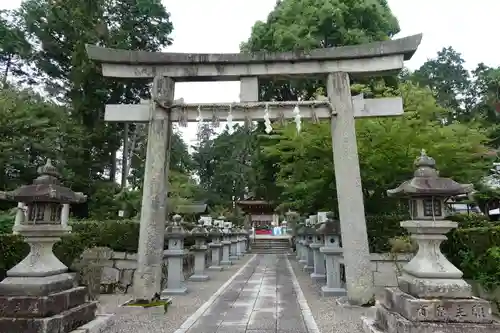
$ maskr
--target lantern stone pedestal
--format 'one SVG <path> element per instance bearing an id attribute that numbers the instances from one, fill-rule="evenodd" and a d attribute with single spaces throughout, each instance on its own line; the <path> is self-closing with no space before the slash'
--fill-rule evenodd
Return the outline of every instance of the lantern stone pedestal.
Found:
<path id="1" fill-rule="evenodd" d="M 230 248 L 230 259 L 231 261 L 235 261 L 239 259 L 237 245 L 238 241 L 237 239 L 238 237 L 232 229 L 230 227 L 230 239 L 231 243 Z"/>
<path id="2" fill-rule="evenodd" d="M 418 242 L 418 251 L 414 257 L 402 270 L 402 275 L 399 279 L 399 288 L 386 288 L 383 295 L 376 303 L 376 315 L 374 319 L 362 317 L 364 331 L 368 333 L 496 333 L 500 332 L 500 323 L 493 319 L 490 302 L 472 296 L 471 286 L 462 279 L 462 272 L 451 263 L 440 251 L 440 243 L 448 238 L 444 235 L 459 225 L 455 222 L 445 220 L 444 202 L 446 198 L 456 195 L 468 193 L 473 190 L 472 184 L 460 184 L 448 178 L 441 178 L 435 167 L 435 161 L 423 152 L 416 161 L 417 169 L 412 180 L 405 182 L 395 189 L 387 191 L 390 195 L 410 198 L 410 215 L 414 220 L 400 222 L 401 226 L 409 231 L 412 240 Z"/>
<path id="3" fill-rule="evenodd" d="M 207 268 L 212 271 L 222 271 L 224 267 L 220 266 L 221 258 L 221 253 L 223 245 L 222 246 L 221 239 L 221 233 L 219 230 L 218 226 L 214 226 L 211 230 L 209 234 L 212 240 L 208 245 L 211 251 L 212 257 L 211 255 L 212 259 L 211 266 Z"/>
<path id="4" fill-rule="evenodd" d="M 209 276 L 205 274 L 206 260 L 205 256 L 208 248 L 206 244 L 206 238 L 209 232 L 201 225 L 194 228 L 191 233 L 195 240 L 195 244 L 191 249 L 194 253 L 194 274 L 189 277 L 189 281 L 202 282 L 209 280 Z"/>
<path id="5" fill-rule="evenodd" d="M 223 235 L 222 246 L 223 244 L 222 253 L 222 259 L 221 264 L 227 266 L 229 266 L 233 264 L 230 257 L 231 253 L 231 247 L 232 243 L 231 240 L 231 236 L 228 223 L 224 222 Z M 225 220 L 223 219 L 225 218 L 221 217 L 218 219 Z"/>
<path id="6" fill-rule="evenodd" d="M 167 267 L 168 273 L 167 277 L 166 288 L 162 290 L 161 295 L 162 298 L 168 298 L 166 296 L 187 294 L 188 290 L 184 284 L 183 265 L 183 260 L 185 253 L 184 246 L 185 232 L 183 228 L 180 224 L 183 218 L 179 215 L 175 215 L 173 218 L 173 222 L 165 229 L 165 237 L 168 242 L 168 250 L 164 250 L 164 256 L 167 257 Z"/>
<path id="7" fill-rule="evenodd" d="M 340 276 L 340 259 L 343 253 L 343 250 L 340 246 L 340 225 L 339 221 L 334 221 L 332 212 L 327 212 L 327 221 L 322 224 L 317 230 L 317 234 L 324 234 L 324 246 L 319 249 L 320 253 L 324 254 L 326 266 L 326 284 L 321 289 L 322 296 L 346 296 L 347 292 L 346 289 L 342 288 Z"/>
<path id="8" fill-rule="evenodd" d="M 324 236 L 319 234 L 314 237 L 312 245 L 311 243 L 309 247 L 313 250 L 314 264 L 314 269 L 310 276 L 313 281 L 322 281 L 326 279 L 326 271 L 324 254 L 320 252 L 320 248 L 324 245 Z"/>
<path id="9" fill-rule="evenodd" d="M 307 221 L 307 225 L 308 225 L 305 230 L 305 241 L 303 242 L 304 246 L 305 257 L 303 270 L 306 272 L 312 272 L 314 269 L 314 254 L 313 250 L 310 246 L 313 242 L 314 235 L 315 231 L 311 226 L 312 220 L 311 222 L 311 218 L 310 217 Z"/>
<path id="10" fill-rule="evenodd" d="M 52 247 L 64 235 L 71 231 L 71 227 L 61 224 L 61 211 L 64 204 L 85 202 L 86 197 L 80 193 L 76 193 L 61 185 L 58 172 L 49 160 L 46 165 L 38 169 L 39 176 L 32 185 L 24 186 L 11 192 L 0 192 L 0 198 L 26 204 L 28 209 L 28 217 L 21 216 L 13 231 L 23 237 L 30 247 L 30 253 L 18 264 L 7 272 L 7 276 L 0 284 L 0 332 L 25 333 L 67 333 L 75 330 L 85 332 L 87 328 L 104 329 L 108 324 L 111 315 L 101 315 L 96 317 L 97 303 L 87 301 L 87 291 L 85 287 L 75 286 L 75 275 L 68 273 L 68 268 L 52 253 Z"/>

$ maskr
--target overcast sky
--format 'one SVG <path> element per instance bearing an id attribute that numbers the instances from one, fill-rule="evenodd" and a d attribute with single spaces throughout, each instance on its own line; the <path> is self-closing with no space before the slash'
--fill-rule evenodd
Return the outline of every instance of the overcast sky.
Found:
<path id="1" fill-rule="evenodd" d="M 492 0 L 459 1 L 455 0 L 388 0 L 390 7 L 400 23 L 401 33 L 396 37 L 402 37 L 420 33 L 424 34 L 422 42 L 417 52 L 407 66 L 412 69 L 418 68 L 426 59 L 434 57 L 439 50 L 450 45 L 462 54 L 468 68 L 472 70 L 479 61 L 491 66 L 500 66 L 500 47 L 495 39 L 500 10 L 500 1 Z M 171 15 L 174 27 L 173 37 L 174 43 L 166 51 L 179 52 L 198 52 L 202 53 L 217 52 L 238 52 L 240 43 L 249 37 L 253 23 L 258 20 L 265 20 L 277 1 L 275 0 L 163 0 L 164 4 Z M 220 83 L 188 83 L 176 84 L 175 98 L 183 97 L 186 102 L 196 103 L 207 102 L 228 102 L 237 101 L 239 97 L 239 83 L 232 82 Z M 196 125 L 191 123 L 189 128 L 183 129 L 184 139 L 191 144 L 196 135 Z M 15 8 L 20 4 L 20 0 L 1 1 L 0 8 Z"/>

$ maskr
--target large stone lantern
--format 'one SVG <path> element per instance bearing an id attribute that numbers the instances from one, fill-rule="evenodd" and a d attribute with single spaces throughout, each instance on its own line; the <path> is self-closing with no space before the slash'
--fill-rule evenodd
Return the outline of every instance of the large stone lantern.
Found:
<path id="1" fill-rule="evenodd" d="M 89 327 L 100 331 L 110 316 L 103 316 L 96 319 L 97 302 L 86 302 L 86 287 L 75 287 L 74 274 L 68 272 L 68 268 L 53 254 L 52 247 L 64 235 L 71 231 L 71 227 L 61 222 L 61 212 L 64 205 L 84 202 L 87 198 L 83 194 L 74 192 L 61 184 L 59 174 L 49 159 L 46 164 L 38 169 L 39 175 L 31 185 L 23 186 L 11 192 L 0 192 L 0 198 L 17 202 L 26 207 L 29 215 L 19 214 L 17 223 L 12 230 L 23 237 L 30 247 L 30 253 L 18 264 L 7 272 L 7 276 L 0 284 L 0 332 L 37 333 L 57 332 L 61 333 L 87 331 Z"/>
<path id="2" fill-rule="evenodd" d="M 470 184 L 460 184 L 449 178 L 439 177 L 439 172 L 435 169 L 436 164 L 434 159 L 430 157 L 422 150 L 421 155 L 415 160 L 416 170 L 412 179 L 404 182 L 396 188 L 387 191 L 389 196 L 403 197 L 408 199 L 409 203 L 411 220 L 401 222 L 401 227 L 407 229 L 419 246 L 419 250 L 413 259 L 405 266 L 399 283 L 402 290 L 416 297 L 438 297 L 447 295 L 451 289 L 456 297 L 470 297 L 470 287 L 462 278 L 462 272 L 451 263 L 442 253 L 440 249 L 440 243 L 448 238 L 444 235 L 452 229 L 457 228 L 457 223 L 445 220 L 445 200 L 450 197 L 471 192 L 474 186 Z"/>
<path id="3" fill-rule="evenodd" d="M 440 177 L 435 167 L 435 161 L 423 151 L 415 162 L 417 168 L 412 179 L 405 182 L 395 189 L 387 191 L 389 195 L 407 198 L 410 202 L 410 211 L 412 220 L 401 222 L 401 226 L 409 231 L 411 238 L 417 242 L 419 247 L 416 255 L 402 270 L 398 283 L 399 288 L 386 288 L 376 304 L 376 315 L 374 319 L 363 317 L 363 327 L 365 332 L 380 333 L 398 333 L 402 332 L 419 333 L 453 333 L 457 332 L 478 333 L 487 333 L 500 332 L 500 325 L 492 317 L 491 305 L 486 301 L 472 296 L 471 286 L 462 279 L 462 272 L 447 260 L 440 250 L 440 243 L 446 239 L 445 233 L 457 227 L 457 223 L 445 219 L 444 205 L 446 198 L 471 192 L 474 187 L 470 184 L 460 184 L 448 178 Z"/>
<path id="4" fill-rule="evenodd" d="M 22 203 L 27 206 L 27 217 L 21 219 L 20 224 L 14 226 L 13 231 L 23 236 L 30 247 L 30 252 L 21 262 L 7 272 L 7 277 L 0 285 L 0 292 L 15 295 L 40 295 L 58 289 L 62 284 L 70 288 L 74 280 L 68 275 L 64 274 L 68 269 L 54 254 L 52 250 L 53 245 L 60 240 L 62 236 L 70 232 L 72 227 L 61 224 L 61 212 L 64 204 L 79 203 L 86 201 L 86 196 L 63 186 L 60 181 L 60 175 L 49 159 L 45 165 L 37 169 L 39 175 L 31 185 L 23 186 L 11 192 L 1 192 L 0 197 L 9 200 Z"/>

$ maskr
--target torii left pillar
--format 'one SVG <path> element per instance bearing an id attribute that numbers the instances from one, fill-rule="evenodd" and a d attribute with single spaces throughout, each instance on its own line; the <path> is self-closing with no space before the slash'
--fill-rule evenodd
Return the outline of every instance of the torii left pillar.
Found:
<path id="1" fill-rule="evenodd" d="M 175 83 L 170 77 L 155 77 L 153 86 L 148 131 L 147 152 L 146 156 L 142 204 L 140 220 L 140 228 L 138 252 L 137 256 L 138 264 L 137 270 L 134 275 L 133 294 L 135 300 L 151 300 L 155 294 L 161 292 L 161 282 L 166 214 L 167 184 L 169 170 L 170 150 L 170 143 L 172 130 L 171 111 L 158 106 L 157 101 L 161 101 L 163 106 L 173 103 Z"/>

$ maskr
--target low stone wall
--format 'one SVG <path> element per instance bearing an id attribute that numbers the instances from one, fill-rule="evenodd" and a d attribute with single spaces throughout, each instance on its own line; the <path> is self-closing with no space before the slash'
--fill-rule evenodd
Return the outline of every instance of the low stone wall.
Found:
<path id="1" fill-rule="evenodd" d="M 100 292 L 104 294 L 115 293 L 126 293 L 131 292 L 134 279 L 134 275 L 137 269 L 137 254 L 133 253 L 116 252 L 112 252 L 110 258 L 102 261 L 98 264 L 102 267 L 102 271 L 100 285 Z M 193 254 L 187 251 L 186 251 L 183 268 L 185 278 L 186 278 L 193 274 L 194 260 Z M 167 258 L 165 257 L 163 262 L 164 264 L 162 280 L 165 280 L 167 276 Z"/>
<path id="2" fill-rule="evenodd" d="M 374 285 L 376 288 L 393 287 L 397 286 L 398 282 L 397 277 L 403 266 L 412 259 L 412 254 L 404 254 L 392 255 L 388 253 L 370 253 L 371 266 L 373 277 Z M 342 257 L 341 262 L 343 265 L 344 261 Z"/>

